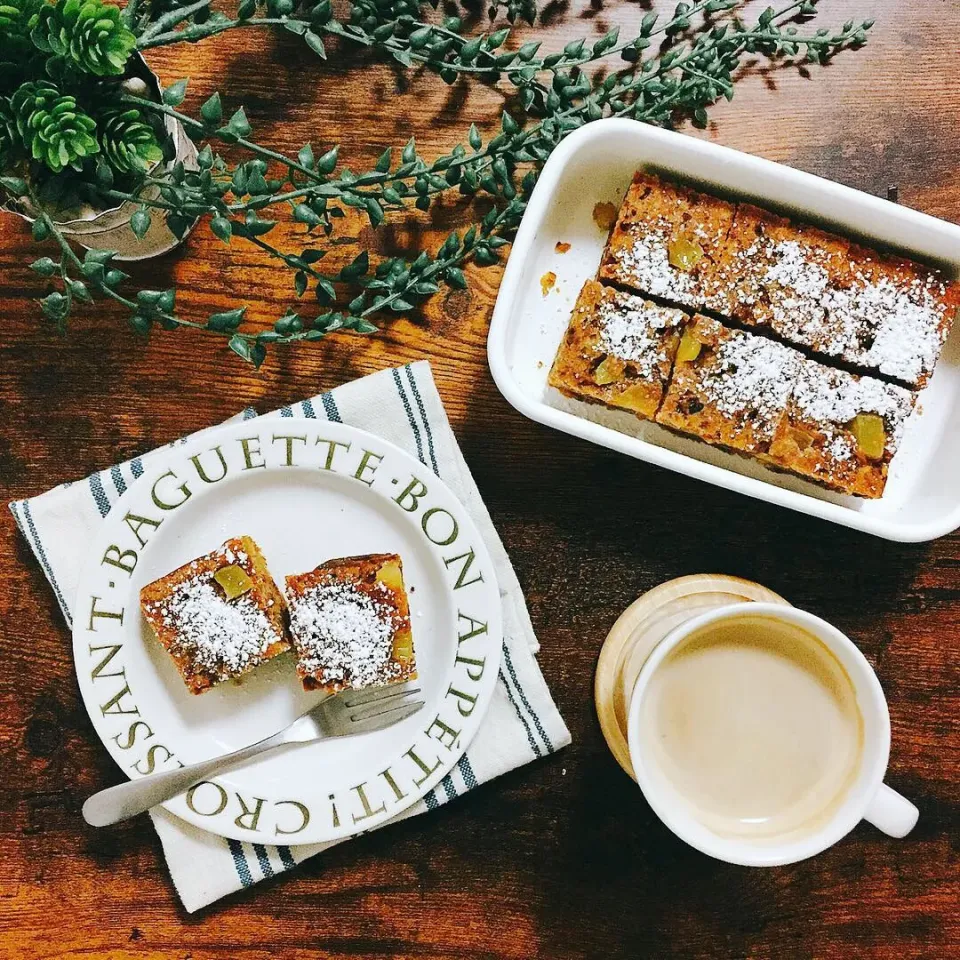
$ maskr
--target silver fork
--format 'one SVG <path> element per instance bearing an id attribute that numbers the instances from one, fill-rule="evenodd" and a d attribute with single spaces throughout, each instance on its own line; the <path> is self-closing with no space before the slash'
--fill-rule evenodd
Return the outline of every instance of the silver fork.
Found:
<path id="1" fill-rule="evenodd" d="M 348 691 L 329 697 L 275 734 L 231 753 L 167 772 L 158 773 L 117 785 L 94 794 L 85 801 L 82 811 L 86 823 L 97 827 L 109 825 L 132 817 L 176 796 L 196 783 L 281 745 L 366 733 L 383 729 L 410 717 L 422 708 L 424 701 L 411 699 L 421 688 L 388 687 L 357 692 Z"/>

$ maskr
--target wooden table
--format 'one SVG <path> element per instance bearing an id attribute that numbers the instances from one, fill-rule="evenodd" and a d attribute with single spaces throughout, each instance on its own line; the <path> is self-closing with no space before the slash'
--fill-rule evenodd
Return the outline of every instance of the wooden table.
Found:
<path id="1" fill-rule="evenodd" d="M 483 349 L 499 273 L 471 270 L 471 291 L 436 298 L 420 320 L 398 319 L 376 338 L 341 337 L 272 359 L 259 376 L 224 352 L 221 340 L 183 333 L 136 340 L 113 311 L 97 306 L 61 341 L 37 319 L 40 284 L 25 267 L 36 255 L 22 223 L 0 220 L 0 485 L 3 499 L 31 495 L 226 417 L 247 403 L 268 409 L 388 365 L 428 357 L 468 461 L 520 576 L 543 647 L 539 661 L 575 739 L 572 746 L 425 816 L 340 847 L 285 876 L 189 917 L 178 905 L 145 818 L 103 833 L 85 827 L 78 810 L 85 795 L 119 778 L 78 701 L 68 635 L 44 577 L 5 511 L 0 526 L 0 945 L 3 957 L 165 960 L 430 957 L 434 958 L 859 957 L 960 957 L 960 872 L 956 842 L 960 756 L 960 672 L 954 646 L 960 623 L 960 534 L 918 546 L 886 543 L 676 476 L 537 426 L 509 408 L 492 383 Z M 889 781 L 919 804 L 922 819 L 910 839 L 894 842 L 866 825 L 815 860 L 780 869 L 748 870 L 714 862 L 681 844 L 659 822 L 605 749 L 590 697 L 597 649 L 615 618 L 639 593 L 673 576 L 703 571 L 732 573 L 760 581 L 847 631 L 875 666 L 889 697 L 894 733 Z M 872 14 L 878 21 L 867 48 L 807 75 L 749 68 L 733 102 L 716 107 L 706 137 L 882 195 L 895 183 L 901 202 L 947 219 L 960 220 L 960 88 L 956 73 L 960 7 L 947 0 L 824 0 L 823 24 Z M 344 73 L 309 57 L 293 39 L 250 33 L 152 58 L 165 82 L 192 76 L 189 107 L 220 87 L 230 108 L 242 99 L 263 139 L 279 146 L 339 143 L 355 170 L 413 132 L 428 157 L 457 141 L 470 117 L 496 118 L 499 97 L 483 88 L 445 90 L 429 77 L 402 77 L 387 65 Z M 191 237 L 184 252 L 151 265 L 157 284 L 175 277 L 185 316 L 201 316 L 231 297 L 268 321 L 292 302 L 287 278 L 239 241 L 227 250 L 203 228 Z M 648 3 L 550 4 L 537 30 L 552 48 L 565 38 L 636 24 Z M 428 228 L 414 218 L 377 236 L 382 247 L 429 245 L 464 214 L 451 205 Z"/>

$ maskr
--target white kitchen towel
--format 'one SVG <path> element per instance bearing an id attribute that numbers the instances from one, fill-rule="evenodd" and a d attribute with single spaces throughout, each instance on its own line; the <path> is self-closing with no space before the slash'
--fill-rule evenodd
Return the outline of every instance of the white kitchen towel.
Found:
<path id="1" fill-rule="evenodd" d="M 443 479 L 469 512 L 484 539 L 496 568 L 503 605 L 504 643 L 501 669 L 492 703 L 480 729 L 454 770 L 433 790 L 395 820 L 428 811 L 489 780 L 567 745 L 571 737 L 553 702 L 535 658 L 538 646 L 518 581 L 459 448 L 436 389 L 428 363 L 420 362 L 373 374 L 267 416 L 320 418 L 341 422 L 372 432 L 411 453 Z M 9 504 L 12 514 L 50 582 L 68 624 L 86 549 L 112 505 L 148 468 L 153 454 L 149 453 L 77 481 L 64 484 L 38 496 Z M 192 912 L 232 892 L 289 869 L 333 844 L 270 846 L 229 840 L 204 832 L 158 808 L 151 813 L 175 887 L 186 909 Z M 237 416 L 256 417 L 252 409 Z"/>

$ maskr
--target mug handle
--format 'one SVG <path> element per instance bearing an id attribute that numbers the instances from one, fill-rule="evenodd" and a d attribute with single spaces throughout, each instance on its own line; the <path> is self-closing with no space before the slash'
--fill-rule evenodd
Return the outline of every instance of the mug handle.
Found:
<path id="1" fill-rule="evenodd" d="M 889 836 L 899 838 L 906 836 L 918 822 L 919 810 L 912 802 L 882 782 L 877 792 L 864 813 L 864 819 Z"/>

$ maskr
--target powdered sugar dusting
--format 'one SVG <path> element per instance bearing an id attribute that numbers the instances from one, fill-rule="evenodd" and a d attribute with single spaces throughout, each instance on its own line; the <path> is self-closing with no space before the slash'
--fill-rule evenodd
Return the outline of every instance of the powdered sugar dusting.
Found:
<path id="1" fill-rule="evenodd" d="M 598 313 L 601 347 L 605 352 L 636 366 L 640 376 L 647 377 L 659 372 L 660 367 L 669 361 L 665 345 L 664 330 L 681 326 L 685 315 L 681 311 L 657 306 L 626 294 L 617 294 L 604 297 L 599 306 Z"/>
<path id="2" fill-rule="evenodd" d="M 784 410 L 795 380 L 801 356 L 797 351 L 770 340 L 737 331 L 721 343 L 717 350 L 715 368 L 706 373 L 703 382 L 704 392 L 720 412 L 732 417 L 749 413 L 755 428 L 763 432 L 771 431 Z"/>
<path id="3" fill-rule="evenodd" d="M 401 666 L 392 659 L 394 627 L 392 606 L 378 602 L 349 583 L 334 582 L 310 587 L 300 595 L 291 594 L 288 598 L 291 611 L 291 631 L 297 651 L 301 670 L 313 676 L 323 684 L 332 683 L 348 684 L 357 688 L 386 683 L 400 674 Z"/>
<path id="4" fill-rule="evenodd" d="M 793 240 L 755 245 L 742 255 L 748 265 L 761 249 L 764 260 L 772 261 L 761 276 L 769 301 L 774 329 L 785 337 L 810 348 L 910 383 L 920 382 L 933 370 L 949 325 L 945 318 L 944 285 L 931 275 L 924 280 L 918 277 L 901 284 L 881 275 L 877 280 L 860 272 L 840 278 L 839 284 L 816 259 L 818 252 Z"/>
<path id="5" fill-rule="evenodd" d="M 886 434 L 886 448 L 892 456 L 899 444 L 905 424 L 913 408 L 916 395 L 909 390 L 868 377 L 856 377 L 844 371 L 832 369 L 812 361 L 804 361 L 798 376 L 792 399 L 800 415 L 828 437 L 827 449 L 839 461 L 853 458 L 856 447 L 849 434 L 849 425 L 858 414 L 874 414 L 883 418 Z"/>
<path id="6" fill-rule="evenodd" d="M 277 629 L 253 598 L 247 594 L 229 602 L 213 581 L 213 572 L 203 572 L 176 586 L 168 598 L 146 606 L 151 613 L 158 613 L 165 624 L 176 631 L 175 654 L 187 656 L 192 664 L 220 680 L 235 676 L 262 662 L 270 645 L 283 639 Z M 236 562 L 233 552 L 228 550 L 228 563 Z"/>

